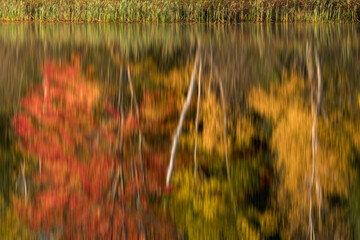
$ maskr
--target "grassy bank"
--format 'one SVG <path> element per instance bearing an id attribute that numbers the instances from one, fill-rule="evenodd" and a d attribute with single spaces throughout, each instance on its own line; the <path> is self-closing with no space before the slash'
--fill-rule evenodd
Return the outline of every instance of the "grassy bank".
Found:
<path id="1" fill-rule="evenodd" d="M 356 0 L 0 0 L 0 20 L 7 21 L 26 21 L 30 20 L 47 21 L 97 22 L 175 22 L 179 21 L 184 22 L 238 22 L 242 21 L 273 22 L 318 21 L 335 21 L 360 22 L 360 1 Z"/>

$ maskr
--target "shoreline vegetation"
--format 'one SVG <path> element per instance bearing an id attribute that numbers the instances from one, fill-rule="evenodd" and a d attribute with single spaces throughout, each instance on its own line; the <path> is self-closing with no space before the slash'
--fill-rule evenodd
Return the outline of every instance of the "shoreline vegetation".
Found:
<path id="1" fill-rule="evenodd" d="M 55 22 L 59 21 L 74 22 L 190 22 L 213 23 L 242 22 L 246 21 L 253 22 L 360 22 L 360 1 L 356 0 L 237 0 L 120 0 L 0 0 L 0 21 L 34 21 Z"/>

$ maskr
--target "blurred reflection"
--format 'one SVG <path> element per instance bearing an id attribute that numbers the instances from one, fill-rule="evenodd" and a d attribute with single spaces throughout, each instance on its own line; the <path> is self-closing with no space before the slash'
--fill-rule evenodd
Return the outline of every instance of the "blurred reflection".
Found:
<path id="1" fill-rule="evenodd" d="M 359 154 L 360 145 L 359 112 L 360 108 L 359 27 L 355 25 L 223 25 L 219 26 L 193 25 L 1 24 L 0 29 L 0 130 L 1 180 L 0 191 L 1 211 L 0 234 L 7 237 L 40 238 L 152 238 L 225 239 L 306 238 L 313 234 L 318 239 L 357 239 L 360 227 Z M 165 186 L 171 148 L 175 141 L 177 148 L 171 186 Z"/>

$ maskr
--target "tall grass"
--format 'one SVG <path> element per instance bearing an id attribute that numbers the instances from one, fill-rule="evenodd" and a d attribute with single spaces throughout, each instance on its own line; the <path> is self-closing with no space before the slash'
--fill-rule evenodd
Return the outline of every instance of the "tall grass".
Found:
<path id="1" fill-rule="evenodd" d="M 360 21 L 360 0 L 324 0 L 0 0 L 0 20 L 15 21 L 33 20 L 42 21 L 99 22 L 214 22 L 238 22 L 242 21 L 271 22 L 321 21 L 348 21 L 356 22 Z"/>

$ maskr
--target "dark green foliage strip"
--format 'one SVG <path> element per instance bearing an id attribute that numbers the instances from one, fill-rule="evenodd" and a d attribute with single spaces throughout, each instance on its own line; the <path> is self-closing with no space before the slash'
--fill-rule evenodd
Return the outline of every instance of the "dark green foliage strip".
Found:
<path id="1" fill-rule="evenodd" d="M 0 20 L 7 21 L 26 21 L 30 20 L 45 21 L 97 22 L 239 22 L 243 21 L 266 22 L 285 22 L 308 21 L 333 21 L 360 22 L 360 1 L 356 0 L 244 0 L 116 0 L 5 0 L 0 0 Z"/>

